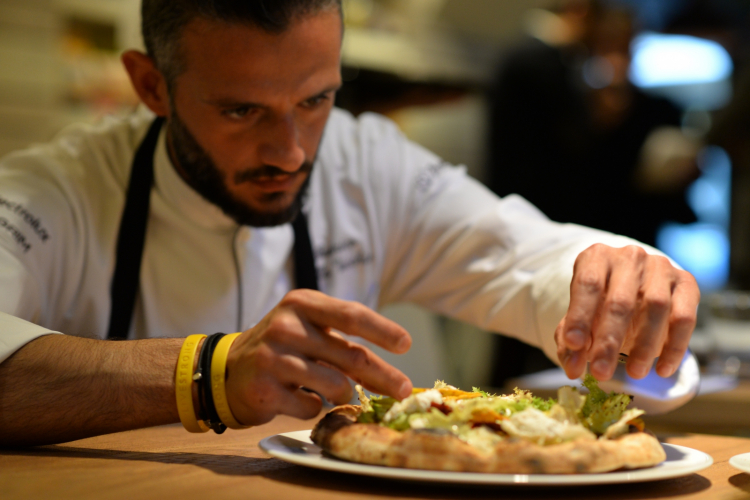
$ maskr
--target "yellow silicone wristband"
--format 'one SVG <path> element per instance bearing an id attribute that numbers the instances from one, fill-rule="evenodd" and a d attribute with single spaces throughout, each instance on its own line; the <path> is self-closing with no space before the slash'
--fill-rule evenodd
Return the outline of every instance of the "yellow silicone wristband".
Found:
<path id="1" fill-rule="evenodd" d="M 211 363 L 211 388 L 215 407 L 220 419 L 228 428 L 235 429 L 245 429 L 251 427 L 240 424 L 233 415 L 229 406 L 226 391 L 226 367 L 229 350 L 234 341 L 241 333 L 235 333 L 224 336 L 217 345 L 214 351 Z"/>
<path id="2" fill-rule="evenodd" d="M 175 374 L 175 390 L 178 412 L 181 422 L 186 430 L 193 433 L 200 433 L 209 431 L 209 427 L 201 421 L 197 419 L 193 403 L 193 396 L 192 392 L 194 361 L 200 341 L 207 335 L 199 334 L 188 336 L 183 343 L 180 351 Z"/>

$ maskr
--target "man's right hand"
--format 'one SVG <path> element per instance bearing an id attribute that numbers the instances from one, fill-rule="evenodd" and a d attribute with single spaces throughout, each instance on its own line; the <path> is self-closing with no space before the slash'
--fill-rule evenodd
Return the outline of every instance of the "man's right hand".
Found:
<path id="1" fill-rule="evenodd" d="M 347 403 L 353 395 L 349 378 L 374 392 L 402 399 L 411 394 L 412 384 L 404 374 L 384 361 L 367 348 L 344 338 L 334 330 L 365 339 L 394 353 L 405 353 L 411 345 L 411 337 L 402 327 L 361 304 L 334 298 L 313 290 L 295 290 L 288 293 L 275 308 L 256 325 L 237 338 L 230 351 L 227 364 L 227 395 L 231 410 L 237 420 L 245 425 L 258 425 L 269 421 L 280 413 L 299 418 L 312 418 L 320 412 L 323 403 L 318 395 L 304 389 L 311 389 L 337 405 Z"/>

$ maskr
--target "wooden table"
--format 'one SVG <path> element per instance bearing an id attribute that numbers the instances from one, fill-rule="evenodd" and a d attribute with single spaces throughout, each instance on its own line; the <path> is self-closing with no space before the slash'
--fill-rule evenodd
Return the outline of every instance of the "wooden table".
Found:
<path id="1" fill-rule="evenodd" d="M 577 499 L 698 499 L 750 499 L 750 475 L 738 471 L 726 463 L 731 456 L 750 451 L 750 439 L 734 437 L 687 434 L 662 437 L 664 441 L 701 450 L 713 456 L 715 464 L 706 470 L 680 478 L 635 484 L 576 487 L 493 487 L 414 483 L 377 479 L 318 470 L 292 465 L 264 454 L 257 445 L 262 438 L 277 433 L 310 428 L 312 423 L 286 418 L 278 418 L 270 424 L 243 431 L 229 431 L 219 436 L 212 433 L 198 435 L 190 434 L 177 425 L 140 430 L 87 439 L 61 445 L 24 449 L 0 450 L 0 498 L 4 500 L 28 499 L 173 499 L 177 500 L 256 499 L 319 499 L 428 498 L 441 499 L 466 498 L 539 499 L 554 498 Z"/>

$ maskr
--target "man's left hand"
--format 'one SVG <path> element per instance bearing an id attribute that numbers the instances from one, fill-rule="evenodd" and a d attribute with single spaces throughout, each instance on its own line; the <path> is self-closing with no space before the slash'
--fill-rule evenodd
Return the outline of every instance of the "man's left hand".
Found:
<path id="1" fill-rule="evenodd" d="M 682 361 L 695 325 L 700 292 L 695 280 L 690 273 L 677 269 L 665 257 L 647 254 L 645 250 L 637 246 L 614 248 L 598 243 L 581 252 L 575 263 L 568 311 L 556 329 L 557 354 L 569 378 L 579 378 L 583 373 L 588 361 L 590 374 L 600 380 L 607 380 L 612 377 L 621 352 L 629 355 L 625 369 L 632 378 L 644 378 L 648 373 L 655 358 L 659 358 L 655 371 L 661 376 L 668 377 L 674 373 Z"/>

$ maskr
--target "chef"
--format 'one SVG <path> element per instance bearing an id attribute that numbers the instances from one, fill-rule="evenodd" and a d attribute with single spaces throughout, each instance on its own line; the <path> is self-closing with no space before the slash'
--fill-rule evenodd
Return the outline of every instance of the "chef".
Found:
<path id="1" fill-rule="evenodd" d="M 629 353 L 627 371 L 636 378 L 645 376 L 658 356 L 657 373 L 669 377 L 679 366 L 694 326 L 699 293 L 695 280 L 656 251 L 628 239 L 578 226 L 554 223 L 519 196 L 499 199 L 464 173 L 404 138 L 393 123 L 372 113 L 356 118 L 332 106 L 340 79 L 342 14 L 339 0 L 142 0 L 142 29 L 147 52 L 128 51 L 121 57 L 144 107 L 130 117 L 66 129 L 53 142 L 13 154 L 0 161 L 0 312 L 0 445 L 26 445 L 59 442 L 100 434 L 181 421 L 189 430 L 259 425 L 280 414 L 310 419 L 320 412 L 322 397 L 339 404 L 352 398 L 350 378 L 376 392 L 403 399 L 413 389 L 407 377 L 368 349 L 370 342 L 398 354 L 410 349 L 409 333 L 373 310 L 389 303 L 407 301 L 541 347 L 573 377 L 581 375 L 587 362 L 597 379 L 611 378 L 620 352 Z M 211 360 L 223 366 L 218 380 L 224 406 L 206 381 Z M 191 334 L 243 332 L 222 344 L 221 336 L 195 337 Z M 191 376 L 180 378 L 182 362 Z"/>

